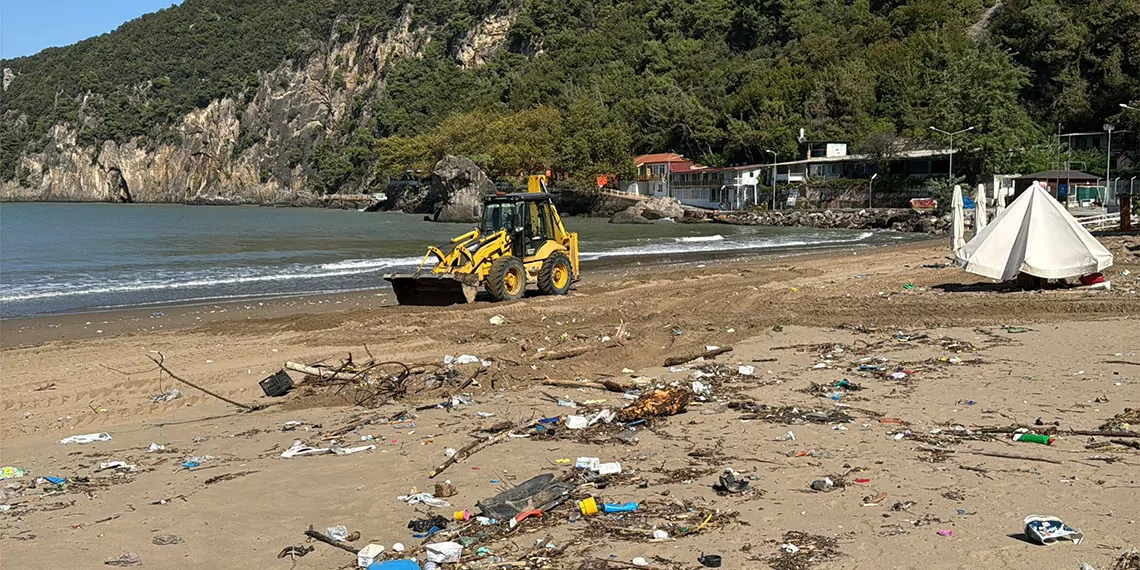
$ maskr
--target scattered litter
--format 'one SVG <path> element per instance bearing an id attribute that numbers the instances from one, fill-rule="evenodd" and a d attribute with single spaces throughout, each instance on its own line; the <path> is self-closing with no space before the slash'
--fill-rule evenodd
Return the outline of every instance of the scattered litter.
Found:
<path id="1" fill-rule="evenodd" d="M 568 499 L 575 485 L 557 480 L 552 472 L 536 476 L 489 499 L 485 499 L 476 503 L 484 516 L 500 520 L 513 519 L 524 511 L 537 510 L 548 511 Z"/>
<path id="2" fill-rule="evenodd" d="M 698 559 L 699 563 L 706 567 L 713 568 L 719 568 L 722 564 L 722 557 L 719 555 L 707 554 L 701 553 Z"/>
<path id="3" fill-rule="evenodd" d="M 577 430 L 586 428 L 590 425 L 589 419 L 584 416 L 571 415 L 566 417 L 565 426 L 568 429 Z"/>
<path id="4" fill-rule="evenodd" d="M 944 537 L 954 537 L 956 536 L 954 531 L 952 530 L 943 529 L 937 531 L 937 534 Z"/>
<path id="5" fill-rule="evenodd" d="M 740 365 L 737 370 L 740 375 L 750 376 L 754 375 L 755 371 L 755 367 L 750 365 Z"/>
<path id="6" fill-rule="evenodd" d="M 126 552 L 115 558 L 112 558 L 105 560 L 104 564 L 109 566 L 124 567 L 138 566 L 142 564 L 142 560 L 140 556 L 132 552 Z"/>
<path id="7" fill-rule="evenodd" d="M 718 482 L 713 489 L 720 493 L 735 494 L 741 493 L 749 489 L 750 483 L 748 480 L 740 476 L 740 474 L 731 468 L 726 468 L 724 472 L 719 478 Z"/>
<path id="8" fill-rule="evenodd" d="M 669 537 L 669 533 L 664 530 L 658 529 L 653 531 L 652 535 L 655 540 L 667 540 Z"/>
<path id="9" fill-rule="evenodd" d="M 466 354 L 455 357 L 447 354 L 444 358 L 444 365 L 460 365 L 473 364 L 482 362 L 479 357 Z"/>
<path id="10" fill-rule="evenodd" d="M 375 544 L 368 544 L 357 553 L 357 563 L 358 567 L 366 568 L 375 562 L 378 557 L 383 553 L 385 549 L 383 545 Z"/>
<path id="11" fill-rule="evenodd" d="M 646 558 L 642 557 L 636 557 L 631 560 L 632 565 L 641 567 L 648 566 L 649 564 Z"/>
<path id="12" fill-rule="evenodd" d="M 284 368 L 270 376 L 265 378 L 258 383 L 267 397 L 280 397 L 285 395 L 294 387 L 292 379 Z"/>
<path id="13" fill-rule="evenodd" d="M 501 325 L 505 322 L 505 318 L 501 315 L 495 315 L 490 318 L 489 321 L 490 324 L 496 326 Z"/>
<path id="14" fill-rule="evenodd" d="M 1049 435 L 1043 435 L 1027 433 L 1015 433 L 1012 437 L 1014 441 L 1018 441 L 1036 443 L 1046 445 L 1052 445 L 1055 440 L 1055 436 Z"/>
<path id="15" fill-rule="evenodd" d="M 438 564 L 449 563 L 458 563 L 462 554 L 463 545 L 458 543 L 450 541 L 425 545 L 427 560 Z"/>
<path id="16" fill-rule="evenodd" d="M 618 419 L 625 422 L 652 417 L 669 416 L 683 412 L 692 399 L 693 393 L 685 387 L 673 387 L 665 389 L 658 389 L 641 396 L 634 403 L 620 411 L 617 415 Z"/>
<path id="17" fill-rule="evenodd" d="M 346 541 L 349 533 L 348 529 L 343 525 L 338 525 L 333 527 L 327 527 L 325 535 L 330 539 L 339 542 Z"/>
<path id="18" fill-rule="evenodd" d="M 152 442 L 146 451 L 149 453 L 157 452 L 165 450 L 165 445 L 162 445 Z"/>
<path id="19" fill-rule="evenodd" d="M 816 480 L 811 483 L 810 488 L 816 491 L 824 492 L 828 492 L 832 491 L 835 487 L 834 482 L 829 478 L 825 478 L 821 480 Z"/>
<path id="20" fill-rule="evenodd" d="M 442 508 L 451 506 L 449 502 L 445 500 L 437 498 L 430 493 L 415 493 L 410 495 L 398 496 L 397 499 L 406 503 L 411 506 L 421 503 L 431 507 Z"/>
<path id="21" fill-rule="evenodd" d="M 168 402 L 182 397 L 183 394 L 179 389 L 173 388 L 163 393 L 156 395 L 151 398 L 152 403 L 157 403 Z"/>
<path id="22" fill-rule="evenodd" d="M 1080 544 L 1084 537 L 1082 532 L 1063 523 L 1060 518 L 1049 516 L 1031 515 L 1024 518 L 1025 528 L 1025 535 L 1031 540 L 1040 544 L 1048 546 L 1061 540 L 1071 540 L 1075 544 Z"/>
<path id="23" fill-rule="evenodd" d="M 287 556 L 292 557 L 302 557 L 310 553 L 315 550 L 314 546 L 303 546 L 289 546 L 285 548 L 278 554 L 277 558 L 281 559 Z"/>
<path id="24" fill-rule="evenodd" d="M 157 535 L 152 538 L 152 544 L 162 546 L 180 544 L 184 542 L 180 536 L 174 535 Z"/>
<path id="25" fill-rule="evenodd" d="M 434 496 L 439 497 L 446 498 L 454 496 L 459 492 L 449 479 L 441 483 L 436 483 L 434 487 Z"/>
<path id="26" fill-rule="evenodd" d="M 109 434 L 104 432 L 105 433 L 96 433 L 71 436 L 63 439 L 58 442 L 61 444 L 69 444 L 73 443 L 80 444 L 86 444 L 103 441 L 109 441 L 113 438 Z"/>
<path id="27" fill-rule="evenodd" d="M 7 466 L 0 469 L 0 479 L 20 478 L 26 476 L 26 470 L 17 467 Z"/>
<path id="28" fill-rule="evenodd" d="M 112 461 L 108 462 L 101 462 L 98 470 L 121 469 L 133 470 L 137 467 L 135 465 L 126 463 L 125 461 Z"/>
<path id="29" fill-rule="evenodd" d="M 784 551 L 790 554 L 794 554 L 799 552 L 800 548 L 790 543 L 785 543 L 780 546 Z"/>
<path id="30" fill-rule="evenodd" d="M 376 449 L 376 445 L 369 445 L 353 447 L 348 447 L 334 446 L 330 448 L 316 448 L 306 445 L 300 440 L 295 440 L 292 446 L 281 454 L 281 458 L 289 458 L 306 455 L 330 454 L 345 455 Z"/>

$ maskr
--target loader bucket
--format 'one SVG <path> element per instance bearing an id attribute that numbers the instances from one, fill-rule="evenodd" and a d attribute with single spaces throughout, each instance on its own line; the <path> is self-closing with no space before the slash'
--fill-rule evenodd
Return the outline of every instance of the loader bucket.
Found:
<path id="1" fill-rule="evenodd" d="M 390 274 L 383 277 L 392 284 L 399 305 L 413 305 L 444 306 L 448 305 L 470 303 L 474 301 L 477 291 L 477 287 L 462 280 L 453 274 L 425 274 L 421 275 L 407 274 Z"/>

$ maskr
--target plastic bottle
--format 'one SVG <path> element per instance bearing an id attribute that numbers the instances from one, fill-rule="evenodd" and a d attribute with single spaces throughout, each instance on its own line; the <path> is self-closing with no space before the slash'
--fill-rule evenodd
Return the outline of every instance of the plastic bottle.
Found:
<path id="1" fill-rule="evenodd" d="M 1017 441 L 1037 443 L 1039 444 L 1050 445 L 1055 441 L 1055 436 L 1026 433 L 1017 433 L 1013 435 L 1013 440 Z"/>

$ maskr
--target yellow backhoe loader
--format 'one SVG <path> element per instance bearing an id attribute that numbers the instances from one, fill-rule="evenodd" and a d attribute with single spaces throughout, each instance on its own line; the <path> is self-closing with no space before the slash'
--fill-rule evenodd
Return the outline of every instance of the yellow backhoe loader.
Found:
<path id="1" fill-rule="evenodd" d="M 445 305 L 473 302 L 481 285 L 495 302 L 521 298 L 529 285 L 536 285 L 541 294 L 564 295 L 579 277 L 579 258 L 578 235 L 566 230 L 545 186 L 545 175 L 530 176 L 527 192 L 495 194 L 484 197 L 482 222 L 479 227 L 452 240 L 449 251 L 430 246 L 417 271 L 410 274 L 388 274 L 383 277 L 391 283 L 400 305 Z"/>

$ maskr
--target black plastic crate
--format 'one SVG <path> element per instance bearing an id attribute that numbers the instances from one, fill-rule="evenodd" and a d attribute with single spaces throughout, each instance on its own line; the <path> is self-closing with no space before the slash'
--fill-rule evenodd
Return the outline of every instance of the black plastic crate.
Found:
<path id="1" fill-rule="evenodd" d="M 286 371 L 283 369 L 259 382 L 259 384 L 267 397 L 277 397 L 284 396 L 289 390 L 293 388 L 293 381 Z"/>

